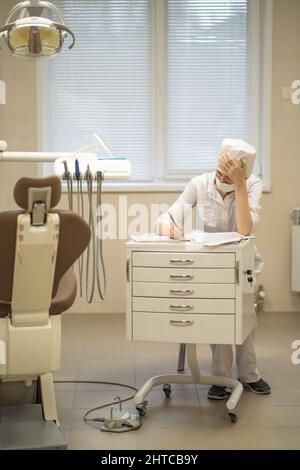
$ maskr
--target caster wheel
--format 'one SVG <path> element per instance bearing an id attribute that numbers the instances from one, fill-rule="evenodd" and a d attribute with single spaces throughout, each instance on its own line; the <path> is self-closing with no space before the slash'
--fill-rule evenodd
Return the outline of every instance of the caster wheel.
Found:
<path id="1" fill-rule="evenodd" d="M 236 423 L 238 420 L 238 416 L 234 414 L 230 413 L 229 416 L 231 423 Z"/>
<path id="2" fill-rule="evenodd" d="M 146 414 L 146 410 L 138 408 L 137 409 L 138 413 L 140 417 L 144 417 Z"/>
<path id="3" fill-rule="evenodd" d="M 171 385 L 169 384 L 165 384 L 163 387 L 163 392 L 165 393 L 165 397 L 168 398 L 170 398 L 172 391 Z"/>
<path id="4" fill-rule="evenodd" d="M 140 417 L 144 417 L 146 415 L 147 403 L 147 402 L 142 403 L 144 404 L 138 405 L 137 404 L 136 409 Z"/>
<path id="5" fill-rule="evenodd" d="M 229 418 L 231 422 L 232 423 L 236 423 L 238 420 L 238 416 L 239 410 L 237 409 L 233 409 L 235 410 L 231 410 L 228 414 Z"/>

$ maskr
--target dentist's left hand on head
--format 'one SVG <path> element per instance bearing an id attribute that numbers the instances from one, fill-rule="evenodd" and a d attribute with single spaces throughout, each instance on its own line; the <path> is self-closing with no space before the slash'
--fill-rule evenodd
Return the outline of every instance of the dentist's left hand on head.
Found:
<path id="1" fill-rule="evenodd" d="M 221 155 L 218 165 L 218 168 L 223 177 L 227 178 L 234 184 L 236 207 L 237 230 L 241 235 L 246 236 L 250 234 L 252 229 L 252 220 L 250 211 L 246 181 L 246 162 L 242 159 L 238 163 L 231 159 L 226 155 Z"/>
<path id="2" fill-rule="evenodd" d="M 228 156 L 223 154 L 220 157 L 218 165 L 218 168 L 224 176 L 225 176 L 237 187 L 241 186 L 245 184 L 246 176 L 246 163 L 242 158 L 240 161 L 240 165 Z"/>

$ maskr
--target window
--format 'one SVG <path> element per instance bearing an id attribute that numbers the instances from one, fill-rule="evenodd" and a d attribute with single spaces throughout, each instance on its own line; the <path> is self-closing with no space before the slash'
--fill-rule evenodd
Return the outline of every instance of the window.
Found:
<path id="1" fill-rule="evenodd" d="M 43 64 L 43 94 L 44 114 L 43 136 L 44 148 L 50 151 L 72 151 L 82 148 L 93 141 L 93 134 L 98 133 L 109 148 L 119 156 L 126 156 L 132 161 L 135 180 L 152 180 L 152 78 L 151 1 L 147 0 L 88 0 L 58 0 L 54 3 L 60 8 L 64 15 L 66 23 L 74 31 L 76 38 L 76 45 L 72 51 L 65 50 L 53 60 Z"/>
<path id="2" fill-rule="evenodd" d="M 258 147 L 256 173 L 264 177 L 266 173 L 268 109 L 266 83 L 266 57 L 268 10 L 272 0 L 88 0 L 57 0 L 56 4 L 64 13 L 67 22 L 76 34 L 77 46 L 71 51 L 65 50 L 60 56 L 42 65 L 43 147 L 50 151 L 70 151 L 85 147 L 96 131 L 116 155 L 126 156 L 131 160 L 133 169 L 132 181 L 146 182 L 184 180 L 199 173 L 214 170 L 221 141 L 227 137 L 244 138 Z"/>

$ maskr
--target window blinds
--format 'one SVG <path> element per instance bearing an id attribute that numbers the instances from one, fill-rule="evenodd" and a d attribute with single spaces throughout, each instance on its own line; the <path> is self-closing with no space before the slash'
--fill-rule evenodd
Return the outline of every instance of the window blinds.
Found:
<path id="1" fill-rule="evenodd" d="M 167 44 L 166 87 L 167 92 L 165 121 L 166 147 L 165 172 L 170 175 L 191 174 L 215 168 L 217 155 L 222 139 L 228 137 L 249 139 L 249 104 L 251 99 L 250 66 L 251 45 L 249 38 L 249 0 L 167 0 Z"/>
<path id="2" fill-rule="evenodd" d="M 152 60 L 150 0 L 56 0 L 55 4 L 63 11 L 66 22 L 76 34 L 76 45 L 72 51 L 64 49 L 62 53 L 51 61 L 42 64 L 43 92 L 43 147 L 49 151 L 73 151 L 95 141 L 92 136 L 96 131 L 115 155 L 128 157 L 132 163 L 133 180 L 152 180 Z"/>

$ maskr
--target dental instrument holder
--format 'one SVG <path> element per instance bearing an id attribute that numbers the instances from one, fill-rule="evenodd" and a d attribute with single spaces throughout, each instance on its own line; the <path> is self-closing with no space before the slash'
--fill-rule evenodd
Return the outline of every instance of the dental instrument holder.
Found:
<path id="1" fill-rule="evenodd" d="M 89 205 L 89 224 L 92 234 L 91 246 L 87 248 L 86 269 L 86 299 L 89 304 L 93 301 L 95 289 L 95 283 L 97 283 L 98 294 L 101 300 L 105 300 L 106 288 L 106 272 L 104 264 L 102 242 L 102 235 L 98 233 L 97 242 L 95 239 L 95 223 L 93 211 L 93 182 L 96 181 L 97 185 L 97 211 L 102 204 L 102 183 L 104 180 L 104 172 L 99 170 L 94 173 L 91 171 L 89 163 L 87 163 L 87 168 L 84 173 L 83 178 L 86 182 Z M 62 160 L 64 171 L 61 178 L 66 181 L 68 193 L 69 209 L 73 211 L 73 181 L 77 181 L 77 188 L 80 192 L 82 197 L 82 176 L 79 164 L 79 160 L 75 159 L 75 169 L 74 173 L 69 172 L 68 160 Z M 82 298 L 83 257 L 78 261 L 79 265 L 79 273 L 80 295 Z M 90 262 L 90 254 L 92 250 L 92 281 L 89 285 Z M 102 214 L 98 215 L 100 231 L 102 231 Z M 103 284 L 100 278 L 99 265 L 101 266 L 103 277 Z M 80 215 L 83 215 L 83 201 Z M 78 211 L 80 214 L 79 203 L 79 196 L 78 199 Z"/>
<path id="2" fill-rule="evenodd" d="M 54 173 L 64 180 L 66 172 L 63 165 L 67 164 L 69 168 L 71 168 L 75 175 L 76 180 L 80 174 L 83 175 L 83 179 L 87 180 L 87 165 L 89 166 L 89 170 L 92 175 L 93 180 L 97 180 L 97 173 L 102 172 L 104 180 L 118 181 L 121 180 L 128 180 L 131 173 L 131 165 L 127 158 L 119 157 L 109 157 L 101 158 L 94 154 L 90 154 L 90 158 L 82 158 L 75 153 L 73 157 L 63 158 L 57 158 L 54 164 Z"/>

